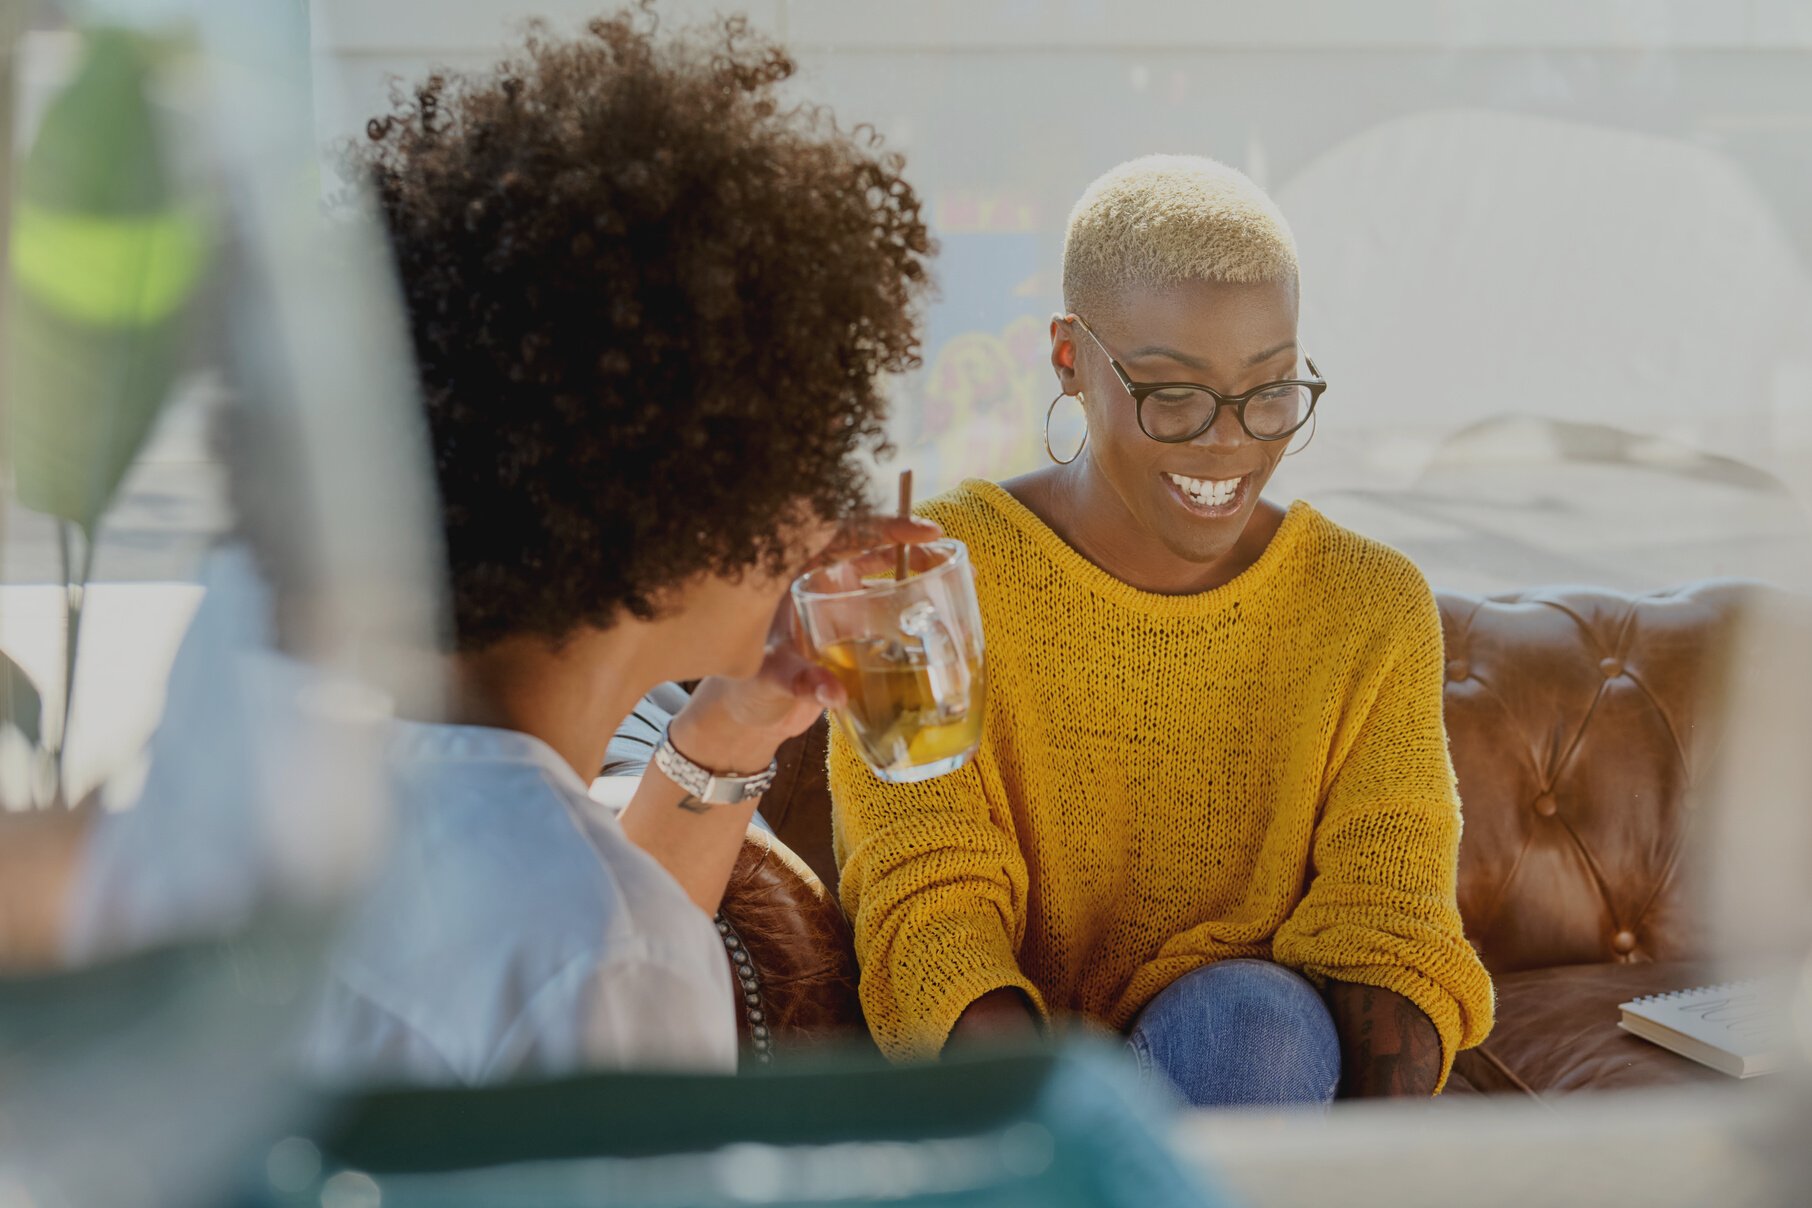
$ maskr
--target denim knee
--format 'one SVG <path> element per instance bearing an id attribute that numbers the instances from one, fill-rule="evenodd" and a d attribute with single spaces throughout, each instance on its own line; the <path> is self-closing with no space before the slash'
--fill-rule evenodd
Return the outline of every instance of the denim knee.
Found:
<path id="1" fill-rule="evenodd" d="M 1331 1103 L 1340 1077 L 1340 1050 L 1332 1017 L 1319 993 L 1302 976 L 1269 961 L 1243 959 L 1217 962 L 1180 977 L 1145 1006 L 1129 1033 L 1129 1042 L 1147 1079 L 1161 1074 L 1194 1106 L 1314 1104 Z"/>

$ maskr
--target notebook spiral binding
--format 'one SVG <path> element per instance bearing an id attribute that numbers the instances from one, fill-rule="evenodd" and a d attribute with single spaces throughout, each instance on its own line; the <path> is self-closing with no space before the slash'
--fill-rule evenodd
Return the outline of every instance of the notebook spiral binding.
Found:
<path id="1" fill-rule="evenodd" d="M 1707 994 L 1753 989 L 1760 984 L 1754 979 L 1740 979 L 1721 983 L 1716 983 L 1669 992 L 1639 997 L 1631 1000 L 1632 1005 L 1639 1005 L 1664 1002 Z"/>

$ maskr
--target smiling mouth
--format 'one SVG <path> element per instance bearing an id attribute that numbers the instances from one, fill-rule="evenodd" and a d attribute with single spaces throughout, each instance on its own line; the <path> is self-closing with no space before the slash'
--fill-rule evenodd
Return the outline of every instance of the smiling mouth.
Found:
<path id="1" fill-rule="evenodd" d="M 1243 499 L 1245 485 L 1250 479 L 1250 474 L 1228 479 L 1200 479 L 1167 472 L 1165 476 L 1192 511 L 1209 515 L 1226 515 L 1237 511 Z"/>

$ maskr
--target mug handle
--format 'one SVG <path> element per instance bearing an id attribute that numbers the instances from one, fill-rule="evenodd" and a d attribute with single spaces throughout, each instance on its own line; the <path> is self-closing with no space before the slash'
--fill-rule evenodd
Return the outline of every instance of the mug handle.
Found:
<path id="1" fill-rule="evenodd" d="M 972 677 L 961 647 L 950 628 L 939 615 L 930 601 L 920 600 L 902 611 L 898 622 L 901 632 L 922 641 L 926 654 L 929 685 L 940 715 L 947 718 L 960 717 L 968 711 Z"/>

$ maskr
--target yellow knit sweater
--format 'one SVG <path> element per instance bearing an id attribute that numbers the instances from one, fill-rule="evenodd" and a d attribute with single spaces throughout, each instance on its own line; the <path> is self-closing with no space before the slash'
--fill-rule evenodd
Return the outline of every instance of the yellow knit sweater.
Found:
<path id="1" fill-rule="evenodd" d="M 1481 1042 L 1493 1023 L 1493 986 L 1463 933 L 1455 896 L 1460 813 L 1442 720 L 1442 634 L 1436 604 L 1421 574 L 1403 554 L 1342 529 L 1298 501 L 1258 562 L 1227 585 L 1195 596 L 1159 596 L 1127 586 L 1085 560 L 998 485 L 972 480 L 920 509 L 972 550 L 986 637 L 989 697 L 981 749 L 962 771 L 916 785 L 890 786 L 875 780 L 840 733 L 833 741 L 830 768 L 842 902 L 854 924 L 865 1013 L 880 1047 L 894 1059 L 935 1055 L 963 1010 L 988 990 L 1017 986 L 1044 1012 L 1072 1012 L 1120 1030 L 1173 979 L 1211 961 L 1239 957 L 1271 958 L 1310 977 L 1376 985 L 1405 995 L 1432 1018 L 1444 1046 L 1443 1084 L 1455 1051 Z"/>

